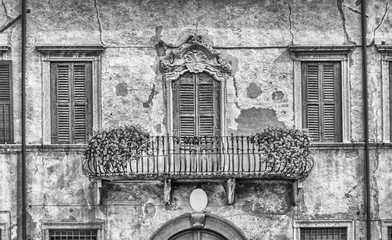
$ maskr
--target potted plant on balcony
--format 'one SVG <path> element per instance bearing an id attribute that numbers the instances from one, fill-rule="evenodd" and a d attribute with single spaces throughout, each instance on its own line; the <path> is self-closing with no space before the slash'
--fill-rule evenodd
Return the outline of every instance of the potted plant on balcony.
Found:
<path id="1" fill-rule="evenodd" d="M 84 153 L 85 160 L 87 161 L 87 165 L 90 171 L 97 174 L 118 173 L 130 172 L 130 161 L 139 159 L 141 157 L 142 153 L 148 150 L 150 134 L 148 133 L 139 126 L 135 125 L 131 125 L 129 126 L 124 126 L 95 132 L 88 142 L 87 148 Z"/>
<path id="2" fill-rule="evenodd" d="M 269 174 L 275 174 L 293 178 L 293 175 L 298 175 L 298 177 L 305 176 L 313 169 L 313 160 L 311 156 L 310 145 L 310 139 L 307 131 L 303 130 L 283 128 L 281 127 L 269 127 L 258 133 L 254 137 L 260 151 L 264 153 L 266 158 L 267 158 L 266 169 Z"/>

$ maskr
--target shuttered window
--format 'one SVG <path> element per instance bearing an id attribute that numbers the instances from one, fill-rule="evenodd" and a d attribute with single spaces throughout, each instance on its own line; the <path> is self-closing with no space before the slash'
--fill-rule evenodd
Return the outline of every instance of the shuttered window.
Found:
<path id="1" fill-rule="evenodd" d="M 301 228 L 300 231 L 300 240 L 347 240 L 347 229 L 345 228 Z"/>
<path id="2" fill-rule="evenodd" d="M 0 143 L 11 143 L 13 140 L 13 118 L 12 97 L 12 93 L 11 70 L 11 61 L 0 61 Z"/>
<path id="3" fill-rule="evenodd" d="M 390 61 L 389 64 L 389 99 L 390 115 L 390 138 L 392 141 L 392 61 Z"/>
<path id="4" fill-rule="evenodd" d="M 220 108 L 219 110 L 220 83 L 207 74 L 192 74 L 188 73 L 181 77 L 180 79 L 173 83 L 173 103 L 174 111 L 173 115 L 174 119 L 174 135 L 182 137 L 191 137 L 196 136 L 200 137 L 207 136 L 220 136 Z"/>
<path id="5" fill-rule="evenodd" d="M 342 141 L 342 130 L 341 85 L 341 77 L 340 62 L 303 62 L 302 65 L 303 87 L 303 127 L 308 129 L 312 140 L 318 142 L 338 142 Z"/>
<path id="6" fill-rule="evenodd" d="M 388 227 L 388 240 L 392 240 L 392 227 Z"/>
<path id="7" fill-rule="evenodd" d="M 85 143 L 87 138 L 91 134 L 92 124 L 92 107 L 91 96 L 92 92 L 91 75 L 91 63 L 79 62 L 57 62 L 55 63 L 51 63 L 51 98 L 52 106 L 51 110 L 52 120 L 52 143 L 66 144 L 81 143 Z"/>

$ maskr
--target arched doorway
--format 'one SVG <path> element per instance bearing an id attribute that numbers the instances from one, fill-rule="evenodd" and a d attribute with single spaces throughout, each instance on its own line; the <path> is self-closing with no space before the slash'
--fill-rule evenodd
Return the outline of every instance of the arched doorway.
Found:
<path id="1" fill-rule="evenodd" d="M 230 222 L 213 215 L 209 214 L 199 213 L 187 213 L 169 221 L 157 230 L 149 240 L 244 240 L 246 239 L 242 233 Z"/>
<path id="2" fill-rule="evenodd" d="M 179 233 L 169 239 L 170 240 L 229 240 L 217 233 L 209 230 L 199 229 L 190 229 Z"/>

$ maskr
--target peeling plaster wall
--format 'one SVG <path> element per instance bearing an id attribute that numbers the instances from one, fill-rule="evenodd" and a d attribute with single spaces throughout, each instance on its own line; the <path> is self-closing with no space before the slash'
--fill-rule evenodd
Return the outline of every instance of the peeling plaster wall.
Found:
<path id="1" fill-rule="evenodd" d="M 132 236 L 136 239 L 147 239 L 163 224 L 173 218 L 181 215 L 185 213 L 193 211 L 189 203 L 189 195 L 196 187 L 201 188 L 208 194 L 208 205 L 205 211 L 222 217 L 236 224 L 239 228 L 243 230 L 248 239 L 262 239 L 280 235 L 281 239 L 289 239 L 292 233 L 290 216 L 291 212 L 291 184 L 287 182 L 276 182 L 243 183 L 239 183 L 237 187 L 236 204 L 232 206 L 226 205 L 225 182 L 195 183 L 183 183 L 173 184 L 172 188 L 172 200 L 169 204 L 165 204 L 159 196 L 162 189 L 162 184 L 145 184 L 137 186 L 128 184 L 114 184 L 108 183 L 104 186 L 105 192 L 103 195 L 104 207 L 108 223 L 109 233 L 113 239 L 127 239 L 126 236 Z M 124 212 L 132 213 L 134 218 L 125 217 Z M 273 231 L 270 227 L 276 225 Z M 133 226 L 125 228 L 122 226 Z"/>
<path id="2" fill-rule="evenodd" d="M 28 6 L 27 61 L 27 143 L 40 146 L 31 146 L 28 152 L 28 232 L 30 239 L 42 239 L 42 224 L 50 222 L 103 222 L 104 239 L 148 239 L 162 224 L 184 213 L 193 211 L 189 205 L 189 194 L 196 187 L 202 187 L 208 194 L 209 204 L 206 211 L 230 221 L 242 231 L 248 239 L 292 239 L 294 220 L 353 220 L 358 238 L 365 236 L 364 198 L 364 153 L 362 145 L 354 143 L 363 142 L 362 81 L 361 50 L 359 46 L 349 55 L 350 119 L 350 139 L 354 144 L 345 146 L 315 147 L 314 154 L 316 165 L 314 171 L 303 183 L 298 205 L 293 206 L 291 185 L 281 181 L 262 181 L 254 183 L 238 183 L 235 204 L 231 206 L 225 204 L 225 190 L 222 183 L 178 184 L 173 186 L 172 202 L 166 206 L 162 198 L 162 184 L 104 184 L 102 205 L 97 205 L 94 183 L 82 173 L 82 148 L 71 148 L 41 146 L 43 133 L 42 70 L 41 54 L 35 48 L 40 45 L 103 45 L 101 80 L 102 127 L 107 128 L 129 124 L 140 124 L 153 134 L 166 134 L 166 94 L 161 74 L 158 68 L 158 57 L 154 45 L 161 40 L 174 46 L 182 44 L 190 34 L 201 34 L 206 42 L 220 51 L 223 57 L 232 61 L 233 71 L 226 85 L 227 96 L 226 113 L 227 133 L 246 135 L 270 126 L 294 127 L 294 86 L 293 60 L 287 49 L 287 45 L 337 45 L 360 44 L 360 0 L 280 0 L 201 1 L 193 0 L 167 1 L 148 0 L 120 1 L 94 0 L 86 1 L 30 0 Z M 380 68 L 380 56 L 373 44 L 392 44 L 392 19 L 391 2 L 386 0 L 368 1 L 368 56 L 370 136 L 372 142 L 381 142 L 384 132 L 382 114 L 382 86 Z M 391 153 L 387 145 L 371 151 L 373 230 L 379 233 L 382 220 L 392 219 L 392 201 Z M 19 193 L 18 170 L 20 159 L 20 147 L 12 146 L 0 146 L 0 220 L 4 222 L 3 211 L 10 211 L 11 217 L 10 227 L 11 239 L 18 239 L 17 224 Z M 0 35 L 0 45 L 9 45 L 12 49 L 1 57 L 13 60 L 14 134 L 16 143 L 21 143 L 20 74 L 20 20 Z M 20 14 L 20 1 L 2 0 L 0 7 L 0 22 L 2 26 Z"/>

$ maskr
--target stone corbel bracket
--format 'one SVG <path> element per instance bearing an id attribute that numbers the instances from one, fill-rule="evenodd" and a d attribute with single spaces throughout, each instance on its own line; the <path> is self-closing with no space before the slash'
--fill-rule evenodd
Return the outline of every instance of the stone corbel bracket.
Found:
<path id="1" fill-rule="evenodd" d="M 171 179 L 165 179 L 164 182 L 163 193 L 163 197 L 164 201 L 166 204 L 170 203 L 171 197 Z"/>
<path id="2" fill-rule="evenodd" d="M 101 203 L 102 191 L 102 180 L 100 179 L 96 179 L 95 183 L 96 195 L 96 200 L 95 204 L 98 205 L 102 204 Z"/>
<path id="3" fill-rule="evenodd" d="M 166 56 L 162 57 L 160 61 L 160 70 L 166 77 L 166 79 L 177 79 L 186 72 L 197 73 L 206 72 L 211 75 L 216 79 L 223 79 L 228 74 L 230 74 L 232 69 L 231 62 L 220 57 L 220 53 L 207 44 L 203 42 L 201 36 L 191 35 L 186 42 L 176 49 L 171 50 Z"/>
<path id="4" fill-rule="evenodd" d="M 235 178 L 230 178 L 232 179 L 227 180 L 227 189 L 226 187 L 227 203 L 229 205 L 233 205 L 235 200 L 235 192 L 236 182 Z"/>
<path id="5" fill-rule="evenodd" d="M 303 196 L 303 182 L 300 180 L 298 180 L 294 182 L 292 186 L 292 193 L 293 205 L 295 206 L 299 204 Z"/>

